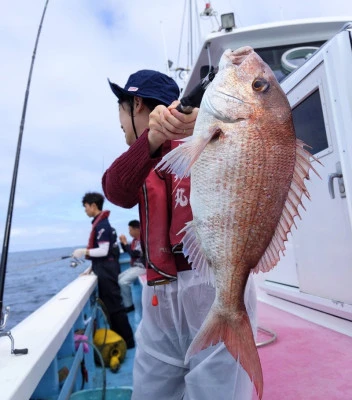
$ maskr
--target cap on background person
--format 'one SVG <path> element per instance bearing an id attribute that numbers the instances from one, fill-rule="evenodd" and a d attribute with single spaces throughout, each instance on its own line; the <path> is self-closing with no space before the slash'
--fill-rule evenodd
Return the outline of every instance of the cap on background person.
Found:
<path id="1" fill-rule="evenodd" d="M 157 100 L 166 106 L 170 105 L 173 101 L 178 99 L 180 92 L 178 85 L 174 80 L 165 74 L 152 70 L 140 70 L 135 73 L 130 75 L 124 88 L 123 88 L 112 82 L 108 79 L 109 84 L 114 94 L 120 99 L 126 96 L 137 96 L 143 98 L 148 98 Z"/>

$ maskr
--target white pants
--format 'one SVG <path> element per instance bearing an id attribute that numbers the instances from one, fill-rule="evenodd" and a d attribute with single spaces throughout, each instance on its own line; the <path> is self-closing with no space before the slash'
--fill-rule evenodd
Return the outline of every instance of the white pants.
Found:
<path id="1" fill-rule="evenodd" d="M 142 274 L 146 273 L 146 269 L 144 267 L 134 266 L 130 267 L 118 275 L 118 282 L 120 287 L 122 299 L 125 307 L 129 307 L 133 305 L 132 293 L 131 288 L 131 284 Z"/>
<path id="2" fill-rule="evenodd" d="M 143 289 L 143 318 L 136 332 L 137 347 L 134 365 L 133 388 L 132 400 L 252 400 L 253 386 L 247 374 L 240 365 L 227 350 L 223 343 L 207 348 L 191 358 L 189 365 L 184 366 L 184 358 L 189 345 L 198 331 L 212 304 L 215 296 L 215 289 L 201 280 L 197 272 L 192 270 L 178 273 L 178 280 L 167 285 L 157 286 L 155 290 L 158 297 L 159 305 L 154 307 L 150 304 L 155 289 L 146 285 Z M 245 291 L 245 303 L 254 334 L 256 331 L 256 299 L 255 286 L 251 275 Z"/>

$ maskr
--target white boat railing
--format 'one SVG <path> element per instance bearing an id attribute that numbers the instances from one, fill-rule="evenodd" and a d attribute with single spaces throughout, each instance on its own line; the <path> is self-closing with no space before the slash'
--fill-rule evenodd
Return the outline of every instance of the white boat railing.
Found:
<path id="1" fill-rule="evenodd" d="M 79 277 L 67 286 L 36 311 L 11 330 L 16 343 L 16 347 L 22 348 L 28 348 L 28 355 L 17 355 L 11 354 L 11 343 L 7 337 L 0 338 L 0 355 L 1 400 L 48 399 L 57 399 L 63 386 L 59 379 L 59 371 L 64 367 L 70 369 L 76 354 L 83 353 L 82 344 L 76 353 L 74 339 L 74 332 L 78 329 L 86 330 L 94 322 L 92 317 L 87 326 L 87 320 L 92 316 L 97 280 L 96 275 L 87 275 Z M 94 364 L 93 350 L 85 358 L 85 362 Z M 69 392 L 78 382 L 74 382 L 66 393 L 63 398 L 69 398 Z M 80 390 L 75 386 L 72 390 Z"/>

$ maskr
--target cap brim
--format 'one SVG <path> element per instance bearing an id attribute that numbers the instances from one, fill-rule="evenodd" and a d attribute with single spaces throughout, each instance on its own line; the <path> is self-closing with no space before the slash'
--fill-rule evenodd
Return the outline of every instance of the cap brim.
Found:
<path id="1" fill-rule="evenodd" d="M 117 97 L 119 99 L 125 95 L 131 96 L 131 94 L 127 91 L 122 88 L 116 84 L 112 82 L 108 79 L 108 82 L 112 91 Z"/>

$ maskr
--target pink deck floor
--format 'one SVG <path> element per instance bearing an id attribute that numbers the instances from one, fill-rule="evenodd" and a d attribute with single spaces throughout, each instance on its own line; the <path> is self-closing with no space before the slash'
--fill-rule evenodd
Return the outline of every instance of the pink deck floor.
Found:
<path id="1" fill-rule="evenodd" d="M 352 400 L 352 338 L 315 324 L 266 304 L 258 302 L 258 324 L 263 328 L 275 331 L 277 338 L 276 342 L 258 349 L 263 371 L 264 381 L 264 394 L 262 400 Z M 260 342 L 268 338 L 260 334 L 258 338 Z M 258 399 L 254 393 L 253 400 Z"/>

